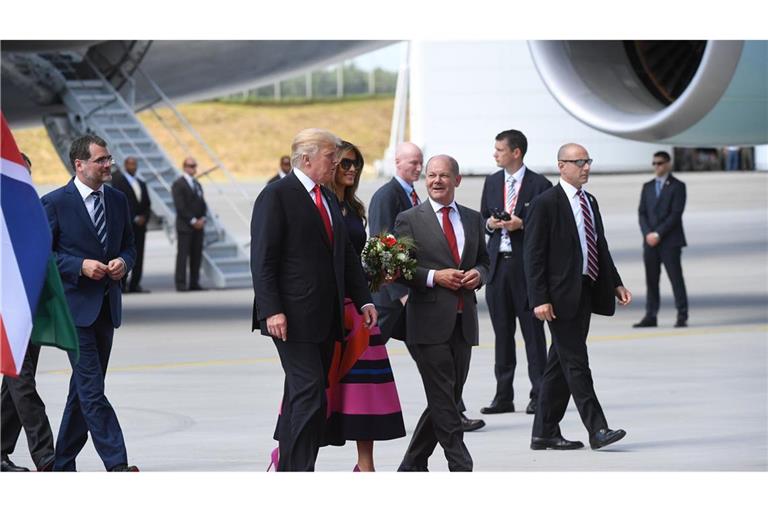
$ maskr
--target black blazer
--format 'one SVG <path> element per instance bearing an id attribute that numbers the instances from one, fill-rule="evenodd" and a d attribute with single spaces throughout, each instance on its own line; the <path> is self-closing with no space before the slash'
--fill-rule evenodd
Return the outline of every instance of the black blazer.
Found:
<path id="1" fill-rule="evenodd" d="M 529 303 L 532 309 L 548 302 L 553 305 L 555 315 L 560 318 L 571 319 L 575 317 L 582 290 L 582 273 L 583 257 L 577 229 L 570 203 L 563 188 L 559 184 L 536 197 L 530 208 L 524 238 L 524 265 L 528 291 Z M 597 201 L 591 194 L 587 193 L 594 216 L 597 238 L 599 275 L 592 292 L 592 312 L 610 317 L 615 311 L 615 288 L 623 283 L 614 265 L 607 243 Z"/>
<path id="2" fill-rule="evenodd" d="M 134 191 L 124 174 L 120 171 L 116 171 L 113 175 L 112 186 L 124 193 L 128 201 L 132 221 L 139 215 L 145 216 L 148 221 L 151 214 L 151 204 L 147 188 L 144 181 L 137 178 L 141 191 L 142 198 L 140 202 L 137 198 Z"/>
<path id="3" fill-rule="evenodd" d="M 397 179 L 393 177 L 390 181 L 379 188 L 374 194 L 371 200 L 368 211 L 368 224 L 370 236 L 375 236 L 383 232 L 393 233 L 396 219 L 399 213 L 412 208 L 412 202 Z M 407 287 L 396 282 L 383 287 L 377 293 L 377 297 L 386 296 L 391 302 L 398 301 L 404 295 L 408 293 Z"/>
<path id="4" fill-rule="evenodd" d="M 332 247 L 314 202 L 298 178 L 292 174 L 265 187 L 255 202 L 251 222 L 251 268 L 254 291 L 252 329 L 260 328 L 263 335 L 269 336 L 265 320 L 274 314 L 283 313 L 288 317 L 288 342 L 324 342 L 331 331 L 338 340 L 343 338 L 343 308 L 345 295 L 350 297 L 358 309 L 372 301 L 359 258 L 348 236 L 344 221 L 335 196 L 324 187 L 322 191 L 331 211 L 334 238 Z"/>
<path id="5" fill-rule="evenodd" d="M 535 197 L 552 187 L 551 182 L 543 176 L 534 172 L 526 167 L 516 204 L 514 214 L 523 220 L 523 228 L 510 233 L 510 239 L 515 267 L 515 281 L 524 284 L 523 261 L 523 243 L 526 221 L 531 202 Z M 502 231 L 501 229 L 491 231 L 486 228 L 492 209 L 504 210 L 505 171 L 502 169 L 486 178 L 482 193 L 480 212 L 483 218 L 485 232 L 490 236 L 488 240 L 487 247 L 490 258 L 490 269 L 488 279 L 489 284 L 493 282 L 500 244 Z"/>
<path id="6" fill-rule="evenodd" d="M 652 232 L 658 232 L 661 238 L 659 247 L 682 247 L 687 245 L 682 223 L 682 215 L 685 207 L 686 197 L 686 187 L 685 183 L 677 179 L 670 173 L 657 199 L 655 191 L 655 179 L 645 183 L 642 190 L 639 207 L 639 222 L 643 237 Z"/>
<path id="7" fill-rule="evenodd" d="M 185 177 L 181 176 L 172 185 L 172 195 L 176 212 L 176 227 L 178 232 L 183 233 L 191 233 L 195 231 L 190 223 L 192 218 L 198 218 L 206 216 L 207 206 L 205 201 L 202 195 L 198 196 L 196 192 L 190 187 Z"/>

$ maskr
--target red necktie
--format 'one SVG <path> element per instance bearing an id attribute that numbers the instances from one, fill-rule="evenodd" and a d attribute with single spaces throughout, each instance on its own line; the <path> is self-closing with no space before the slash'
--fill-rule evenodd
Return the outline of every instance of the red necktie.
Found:
<path id="1" fill-rule="evenodd" d="M 415 190 L 416 189 L 412 189 L 411 195 L 412 205 L 414 206 L 418 206 L 419 204 L 419 198 Z"/>
<path id="2" fill-rule="evenodd" d="M 585 235 L 588 250 L 587 265 L 587 271 L 589 276 L 593 281 L 597 281 L 598 275 L 598 254 L 596 240 L 596 235 L 591 215 L 587 203 L 586 196 L 583 189 L 579 189 L 580 204 L 584 221 Z"/>
<path id="3" fill-rule="evenodd" d="M 443 207 L 441 209 L 443 216 L 442 226 L 451 252 L 457 267 L 460 265 L 460 258 L 457 241 L 454 229 L 449 217 L 451 209 L 450 207 Z M 463 310 L 463 298 L 461 294 L 461 290 L 457 290 L 459 300 L 457 308 L 458 312 Z"/>
<path id="4" fill-rule="evenodd" d="M 323 204 L 322 199 L 321 193 L 319 185 L 316 184 L 313 190 L 315 198 L 315 202 L 324 225 L 332 248 L 333 244 L 333 233 L 331 224 L 330 219 L 326 210 Z"/>

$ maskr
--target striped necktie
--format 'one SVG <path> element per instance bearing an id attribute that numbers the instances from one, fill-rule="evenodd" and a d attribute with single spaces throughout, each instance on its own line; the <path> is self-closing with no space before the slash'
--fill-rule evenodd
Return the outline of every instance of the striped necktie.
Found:
<path id="1" fill-rule="evenodd" d="M 417 193 L 414 188 L 411 192 L 410 196 L 411 198 L 412 204 L 414 207 L 419 205 L 420 201 Z"/>
<path id="2" fill-rule="evenodd" d="M 93 223 L 102 247 L 103 252 L 106 256 L 107 250 L 107 243 L 106 239 L 107 237 L 106 226 L 105 211 L 103 202 L 101 198 L 101 192 L 95 191 L 90 194 L 94 197 L 94 210 Z"/>
<path id="3" fill-rule="evenodd" d="M 516 198 L 515 185 L 516 181 L 514 177 L 511 177 L 506 180 L 506 188 L 507 186 L 505 201 L 505 209 L 508 213 L 512 214 L 516 203 Z"/>
<path id="4" fill-rule="evenodd" d="M 586 239 L 588 252 L 587 265 L 587 272 L 589 276 L 593 281 L 597 281 L 598 275 L 598 255 L 596 241 L 596 234 L 593 221 L 587 202 L 586 195 L 581 188 L 578 193 L 584 222 L 585 237 Z"/>

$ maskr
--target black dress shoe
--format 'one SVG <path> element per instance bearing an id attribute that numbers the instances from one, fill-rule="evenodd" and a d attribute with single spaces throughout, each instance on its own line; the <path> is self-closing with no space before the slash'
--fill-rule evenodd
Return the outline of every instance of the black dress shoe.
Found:
<path id="1" fill-rule="evenodd" d="M 503 413 L 514 412 L 515 410 L 513 402 L 498 402 L 494 401 L 490 406 L 481 408 L 480 410 L 481 414 L 496 414 Z"/>
<path id="2" fill-rule="evenodd" d="M 537 399 L 531 399 L 528 404 L 526 408 L 526 414 L 535 414 L 536 410 L 536 405 Z"/>
<path id="3" fill-rule="evenodd" d="M 198 285 L 194 285 L 189 287 L 189 291 L 206 291 L 207 289 L 208 288 L 204 288 Z"/>
<path id="4" fill-rule="evenodd" d="M 544 450 L 548 449 L 557 450 L 573 450 L 583 448 L 584 444 L 579 441 L 570 441 L 563 438 L 563 437 L 559 435 L 551 438 L 532 437 L 530 448 L 533 450 Z"/>
<path id="5" fill-rule="evenodd" d="M 682 318 L 678 318 L 674 326 L 676 328 L 683 328 L 687 327 L 687 319 Z"/>
<path id="6" fill-rule="evenodd" d="M 142 288 L 142 287 L 137 285 L 137 286 L 133 288 L 129 288 L 128 293 L 151 293 L 151 291 L 147 289 Z"/>
<path id="7" fill-rule="evenodd" d="M 0 462 L 0 472 L 27 472 L 30 470 L 24 467 L 18 466 L 11 461 L 7 456 L 3 456 Z"/>
<path id="8" fill-rule="evenodd" d="M 625 431 L 621 429 L 615 430 L 605 429 L 601 429 L 589 438 L 591 449 L 595 450 L 619 441 L 626 435 Z"/>
<path id="9" fill-rule="evenodd" d="M 635 328 L 652 327 L 657 327 L 657 319 L 655 318 L 649 317 L 645 317 L 642 319 L 637 323 L 633 324 L 634 329 Z"/>
<path id="10" fill-rule="evenodd" d="M 139 472 L 139 471 L 138 467 L 134 465 L 120 464 L 118 465 L 113 467 L 108 470 L 110 472 Z"/>
<path id="11" fill-rule="evenodd" d="M 396 472 L 429 472 L 427 466 L 409 466 L 401 464 L 398 468 Z"/>
<path id="12" fill-rule="evenodd" d="M 468 419 L 462 412 L 461 417 L 461 424 L 463 432 L 468 432 L 475 431 L 484 427 L 486 423 L 481 419 Z"/>

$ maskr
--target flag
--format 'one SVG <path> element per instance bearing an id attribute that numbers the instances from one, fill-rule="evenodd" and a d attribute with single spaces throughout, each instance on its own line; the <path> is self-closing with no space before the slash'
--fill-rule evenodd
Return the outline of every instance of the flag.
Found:
<path id="1" fill-rule="evenodd" d="M 33 319 L 45 281 L 52 240 L 48 220 L 12 134 L 3 115 L 0 111 L 1 124 L 0 141 L 0 205 L 2 212 L 0 216 L 0 373 L 16 377 L 22 366 L 33 324 Z"/>
<path id="2" fill-rule="evenodd" d="M 39 301 L 33 323 L 33 327 L 30 341 L 38 345 L 52 346 L 75 353 L 75 360 L 79 359 L 79 339 L 64 292 L 63 286 L 55 257 L 51 255 L 48 260 L 47 275 Z"/>

